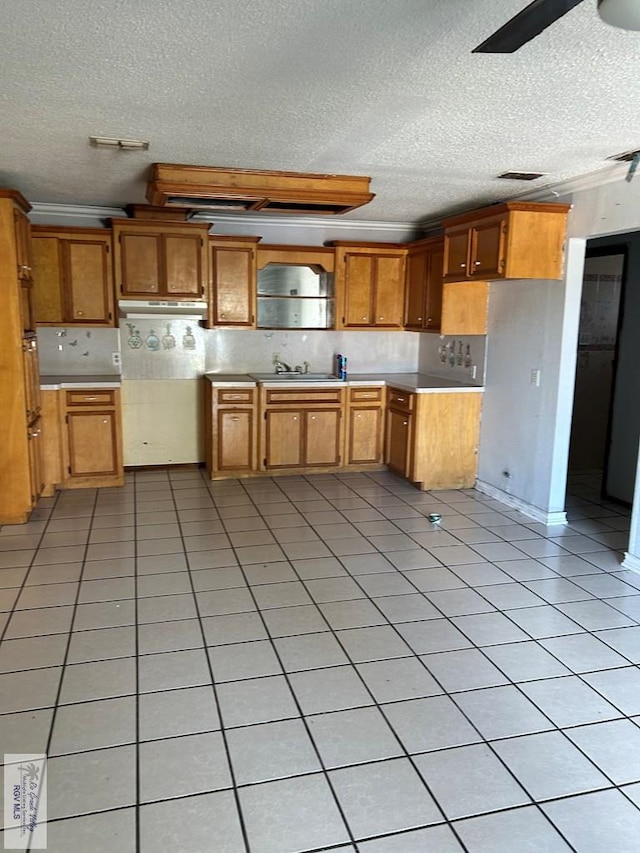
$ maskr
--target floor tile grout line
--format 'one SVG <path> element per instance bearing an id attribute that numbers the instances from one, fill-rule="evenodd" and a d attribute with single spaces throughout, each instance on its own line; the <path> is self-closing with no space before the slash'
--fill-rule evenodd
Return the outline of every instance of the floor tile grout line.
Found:
<path id="1" fill-rule="evenodd" d="M 206 635 L 200 610 L 200 604 L 197 598 L 192 578 L 188 560 L 185 556 L 185 560 L 187 567 L 196 614 L 203 642 L 203 652 L 208 670 L 216 710 L 220 727 L 220 732 L 230 776 L 234 800 L 244 846 L 246 853 L 251 853 L 248 833 L 240 801 L 234 768 L 231 759 L 229 744 L 227 739 L 225 722 L 222 713 L 212 666 L 209 656 L 206 650 Z M 178 522 L 185 555 L 187 555 L 186 547 L 182 533 L 182 523 Z M 177 511 L 177 506 L 173 486 L 171 486 L 172 498 Z"/>
<path id="2" fill-rule="evenodd" d="M 593 633 L 590 631 L 586 631 L 588 630 L 584 629 L 585 633 Z"/>
<path id="3" fill-rule="evenodd" d="M 87 538 L 84 548 L 84 554 L 74 602 L 66 642 L 66 646 L 61 666 L 60 676 L 54 701 L 51 721 L 45 749 L 45 755 L 48 756 L 51 751 L 56 720 L 63 688 L 68 657 L 70 649 L 73 631 L 73 625 L 80 595 L 82 577 L 84 570 L 84 564 L 89 547 Z M 91 519 L 93 517 L 98 499 L 98 491 L 94 490 L 92 506 Z M 45 772 L 48 780 L 49 775 L 47 762 Z M 59 501 L 59 496 L 55 504 L 57 505 Z M 32 847 L 29 843 L 29 851 Z"/>
<path id="4" fill-rule="evenodd" d="M 141 833 L 141 767 L 140 744 L 140 690 L 139 645 L 138 582 L 137 559 L 138 544 L 135 521 L 137 516 L 137 496 L 135 487 L 136 479 L 134 474 L 133 506 L 134 524 L 134 545 L 133 549 L 134 571 L 133 579 L 134 587 L 134 641 L 135 663 L 135 801 L 135 850 L 140 853 L 142 844 Z"/>

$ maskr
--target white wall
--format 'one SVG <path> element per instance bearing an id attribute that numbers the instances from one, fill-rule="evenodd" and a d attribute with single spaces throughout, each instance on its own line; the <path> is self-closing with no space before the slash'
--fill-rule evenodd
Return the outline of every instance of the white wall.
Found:
<path id="1" fill-rule="evenodd" d="M 487 379 L 482 414 L 479 459 L 479 479 L 481 488 L 503 492 L 532 515 L 550 523 L 564 520 L 564 485 L 561 474 L 563 468 L 565 481 L 568 451 L 568 431 L 570 424 L 584 241 L 573 240 L 567 251 L 567 281 L 513 281 L 493 282 L 490 287 L 488 323 Z M 539 386 L 531 383 L 531 372 L 540 370 Z M 564 449 L 558 436 L 565 429 L 567 433 Z"/>

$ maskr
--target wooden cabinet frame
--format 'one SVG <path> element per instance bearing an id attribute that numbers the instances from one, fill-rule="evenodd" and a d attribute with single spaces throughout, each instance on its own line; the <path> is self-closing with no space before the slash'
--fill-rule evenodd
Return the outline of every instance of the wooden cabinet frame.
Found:
<path id="1" fill-rule="evenodd" d="M 46 226 L 34 226 L 32 230 L 34 262 L 34 294 L 36 321 L 39 326 L 77 325 L 91 327 L 115 327 L 114 293 L 111 232 L 105 229 L 77 228 L 67 230 Z"/>
<path id="2" fill-rule="evenodd" d="M 205 465 L 210 478 L 249 476 L 257 470 L 257 408 L 256 403 L 257 391 L 256 387 L 215 387 L 205 377 Z"/>
<path id="3" fill-rule="evenodd" d="M 507 202 L 471 212 L 444 220 L 444 283 L 476 279 L 489 280 L 510 279 L 561 279 L 563 269 L 563 251 L 569 205 L 540 203 Z"/>
<path id="4" fill-rule="evenodd" d="M 441 325 L 443 294 L 443 274 L 444 240 L 441 236 L 414 242 L 408 245 L 406 265 L 406 283 L 404 323 L 405 329 L 416 331 L 440 332 Z"/>
<path id="5" fill-rule="evenodd" d="M 369 467 L 378 468 L 383 460 L 384 414 L 385 390 L 384 386 L 372 386 L 370 387 L 351 387 L 347 389 L 347 408 L 345 450 L 345 464 L 363 469 Z"/>
<path id="6" fill-rule="evenodd" d="M 60 430 L 62 450 L 62 479 L 59 485 L 64 489 L 120 486 L 124 484 L 120 388 L 96 388 L 92 389 L 68 389 L 57 392 L 61 395 L 60 414 Z M 105 461 L 104 465 L 99 465 L 100 461 Z"/>
<path id="7" fill-rule="evenodd" d="M 210 237 L 208 242 L 209 260 L 209 284 L 207 328 L 220 327 L 256 329 L 256 293 L 257 245 L 261 237 Z"/>
<path id="8" fill-rule="evenodd" d="M 203 299 L 209 283 L 208 264 L 208 237 L 209 225 L 205 223 L 168 222 L 150 219 L 126 220 L 115 219 L 110 221 L 113 227 L 114 267 L 119 299 L 139 299 L 198 300 Z M 189 285 L 181 288 L 176 285 L 181 280 Z"/>

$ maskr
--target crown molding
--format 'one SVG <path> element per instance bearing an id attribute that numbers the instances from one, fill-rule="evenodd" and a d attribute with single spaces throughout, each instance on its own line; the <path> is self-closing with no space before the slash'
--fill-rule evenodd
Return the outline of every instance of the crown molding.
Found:
<path id="1" fill-rule="evenodd" d="M 285 216 L 246 214 L 209 214 L 201 212 L 191 217 L 190 222 L 202 222 L 214 225 L 237 227 L 240 223 L 245 231 L 249 228 L 287 229 L 302 227 L 310 230 L 333 231 L 393 232 L 414 232 L 418 229 L 415 222 L 396 222 L 376 220 L 352 220 L 335 217 Z M 87 219 L 128 218 L 124 208 L 100 206 L 59 204 L 32 202 L 32 215 L 54 220 L 83 218 Z"/>

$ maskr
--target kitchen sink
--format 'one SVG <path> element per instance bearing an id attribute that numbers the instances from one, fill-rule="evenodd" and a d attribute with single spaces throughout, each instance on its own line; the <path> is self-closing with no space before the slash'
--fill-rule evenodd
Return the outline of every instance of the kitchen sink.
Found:
<path id="1" fill-rule="evenodd" d="M 322 373 L 292 373 L 263 373 L 249 374 L 250 377 L 258 381 L 265 382 L 309 382 L 332 381 L 340 381 L 335 375 Z"/>

